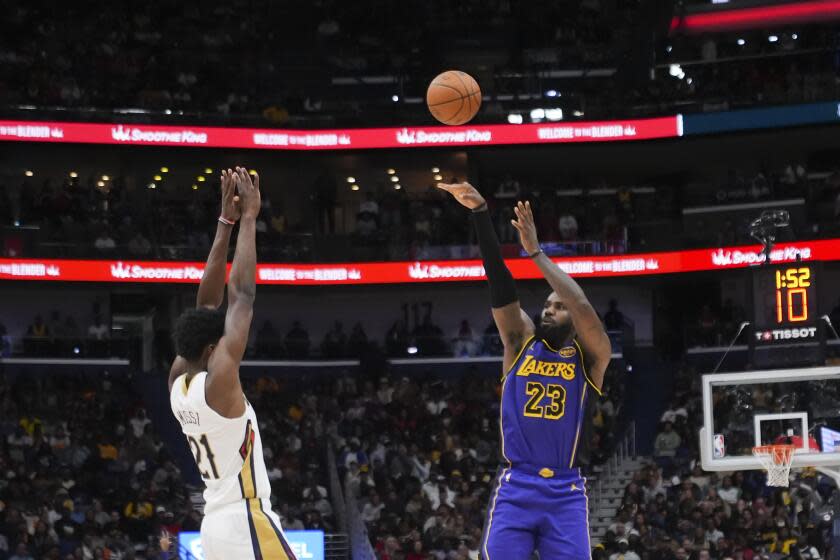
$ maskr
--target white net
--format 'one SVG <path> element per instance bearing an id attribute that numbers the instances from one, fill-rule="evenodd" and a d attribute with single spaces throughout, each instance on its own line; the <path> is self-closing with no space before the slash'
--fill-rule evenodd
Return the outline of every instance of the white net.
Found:
<path id="1" fill-rule="evenodd" d="M 753 447 L 753 455 L 760 461 L 767 472 L 767 486 L 782 487 L 789 487 L 789 475 L 793 456 L 796 448 L 794 445 L 781 444 Z"/>

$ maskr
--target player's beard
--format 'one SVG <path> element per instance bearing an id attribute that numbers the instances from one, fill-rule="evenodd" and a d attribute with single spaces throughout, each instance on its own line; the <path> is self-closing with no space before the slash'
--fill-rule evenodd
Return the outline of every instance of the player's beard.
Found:
<path id="1" fill-rule="evenodd" d="M 547 325 L 541 322 L 535 326 L 535 337 L 547 341 L 553 347 L 558 349 L 573 337 L 573 326 L 571 322 L 564 325 Z"/>

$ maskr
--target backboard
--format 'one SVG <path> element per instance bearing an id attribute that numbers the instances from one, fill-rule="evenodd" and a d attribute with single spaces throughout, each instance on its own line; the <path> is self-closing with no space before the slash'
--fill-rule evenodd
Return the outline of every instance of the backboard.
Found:
<path id="1" fill-rule="evenodd" d="M 779 443 L 789 443 L 797 446 L 792 464 L 793 468 L 810 466 L 830 468 L 840 465 L 840 367 L 813 368 L 755 371 L 704 375 L 702 383 L 703 399 L 703 426 L 699 433 L 702 468 L 708 471 L 761 470 L 761 462 L 752 455 L 752 446 Z"/>

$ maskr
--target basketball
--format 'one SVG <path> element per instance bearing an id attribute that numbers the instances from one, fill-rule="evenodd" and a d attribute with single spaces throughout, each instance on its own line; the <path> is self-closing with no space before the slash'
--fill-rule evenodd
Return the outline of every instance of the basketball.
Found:
<path id="1" fill-rule="evenodd" d="M 462 125 L 470 121 L 477 113 L 481 104 L 481 90 L 473 77 L 463 72 L 455 70 L 451 70 L 442 73 L 433 79 L 428 88 L 426 97 L 427 105 L 432 116 L 440 122 L 447 125 Z"/>

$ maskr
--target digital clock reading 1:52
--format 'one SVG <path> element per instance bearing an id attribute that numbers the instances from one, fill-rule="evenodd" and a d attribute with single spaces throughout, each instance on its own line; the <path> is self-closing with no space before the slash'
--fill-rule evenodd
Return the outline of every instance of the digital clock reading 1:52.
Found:
<path id="1" fill-rule="evenodd" d="M 815 266 L 810 264 L 795 263 L 787 265 L 757 268 L 754 272 L 754 319 L 757 328 L 789 327 L 804 326 L 815 322 L 817 318 L 817 296 L 815 280 L 816 273 Z"/>

